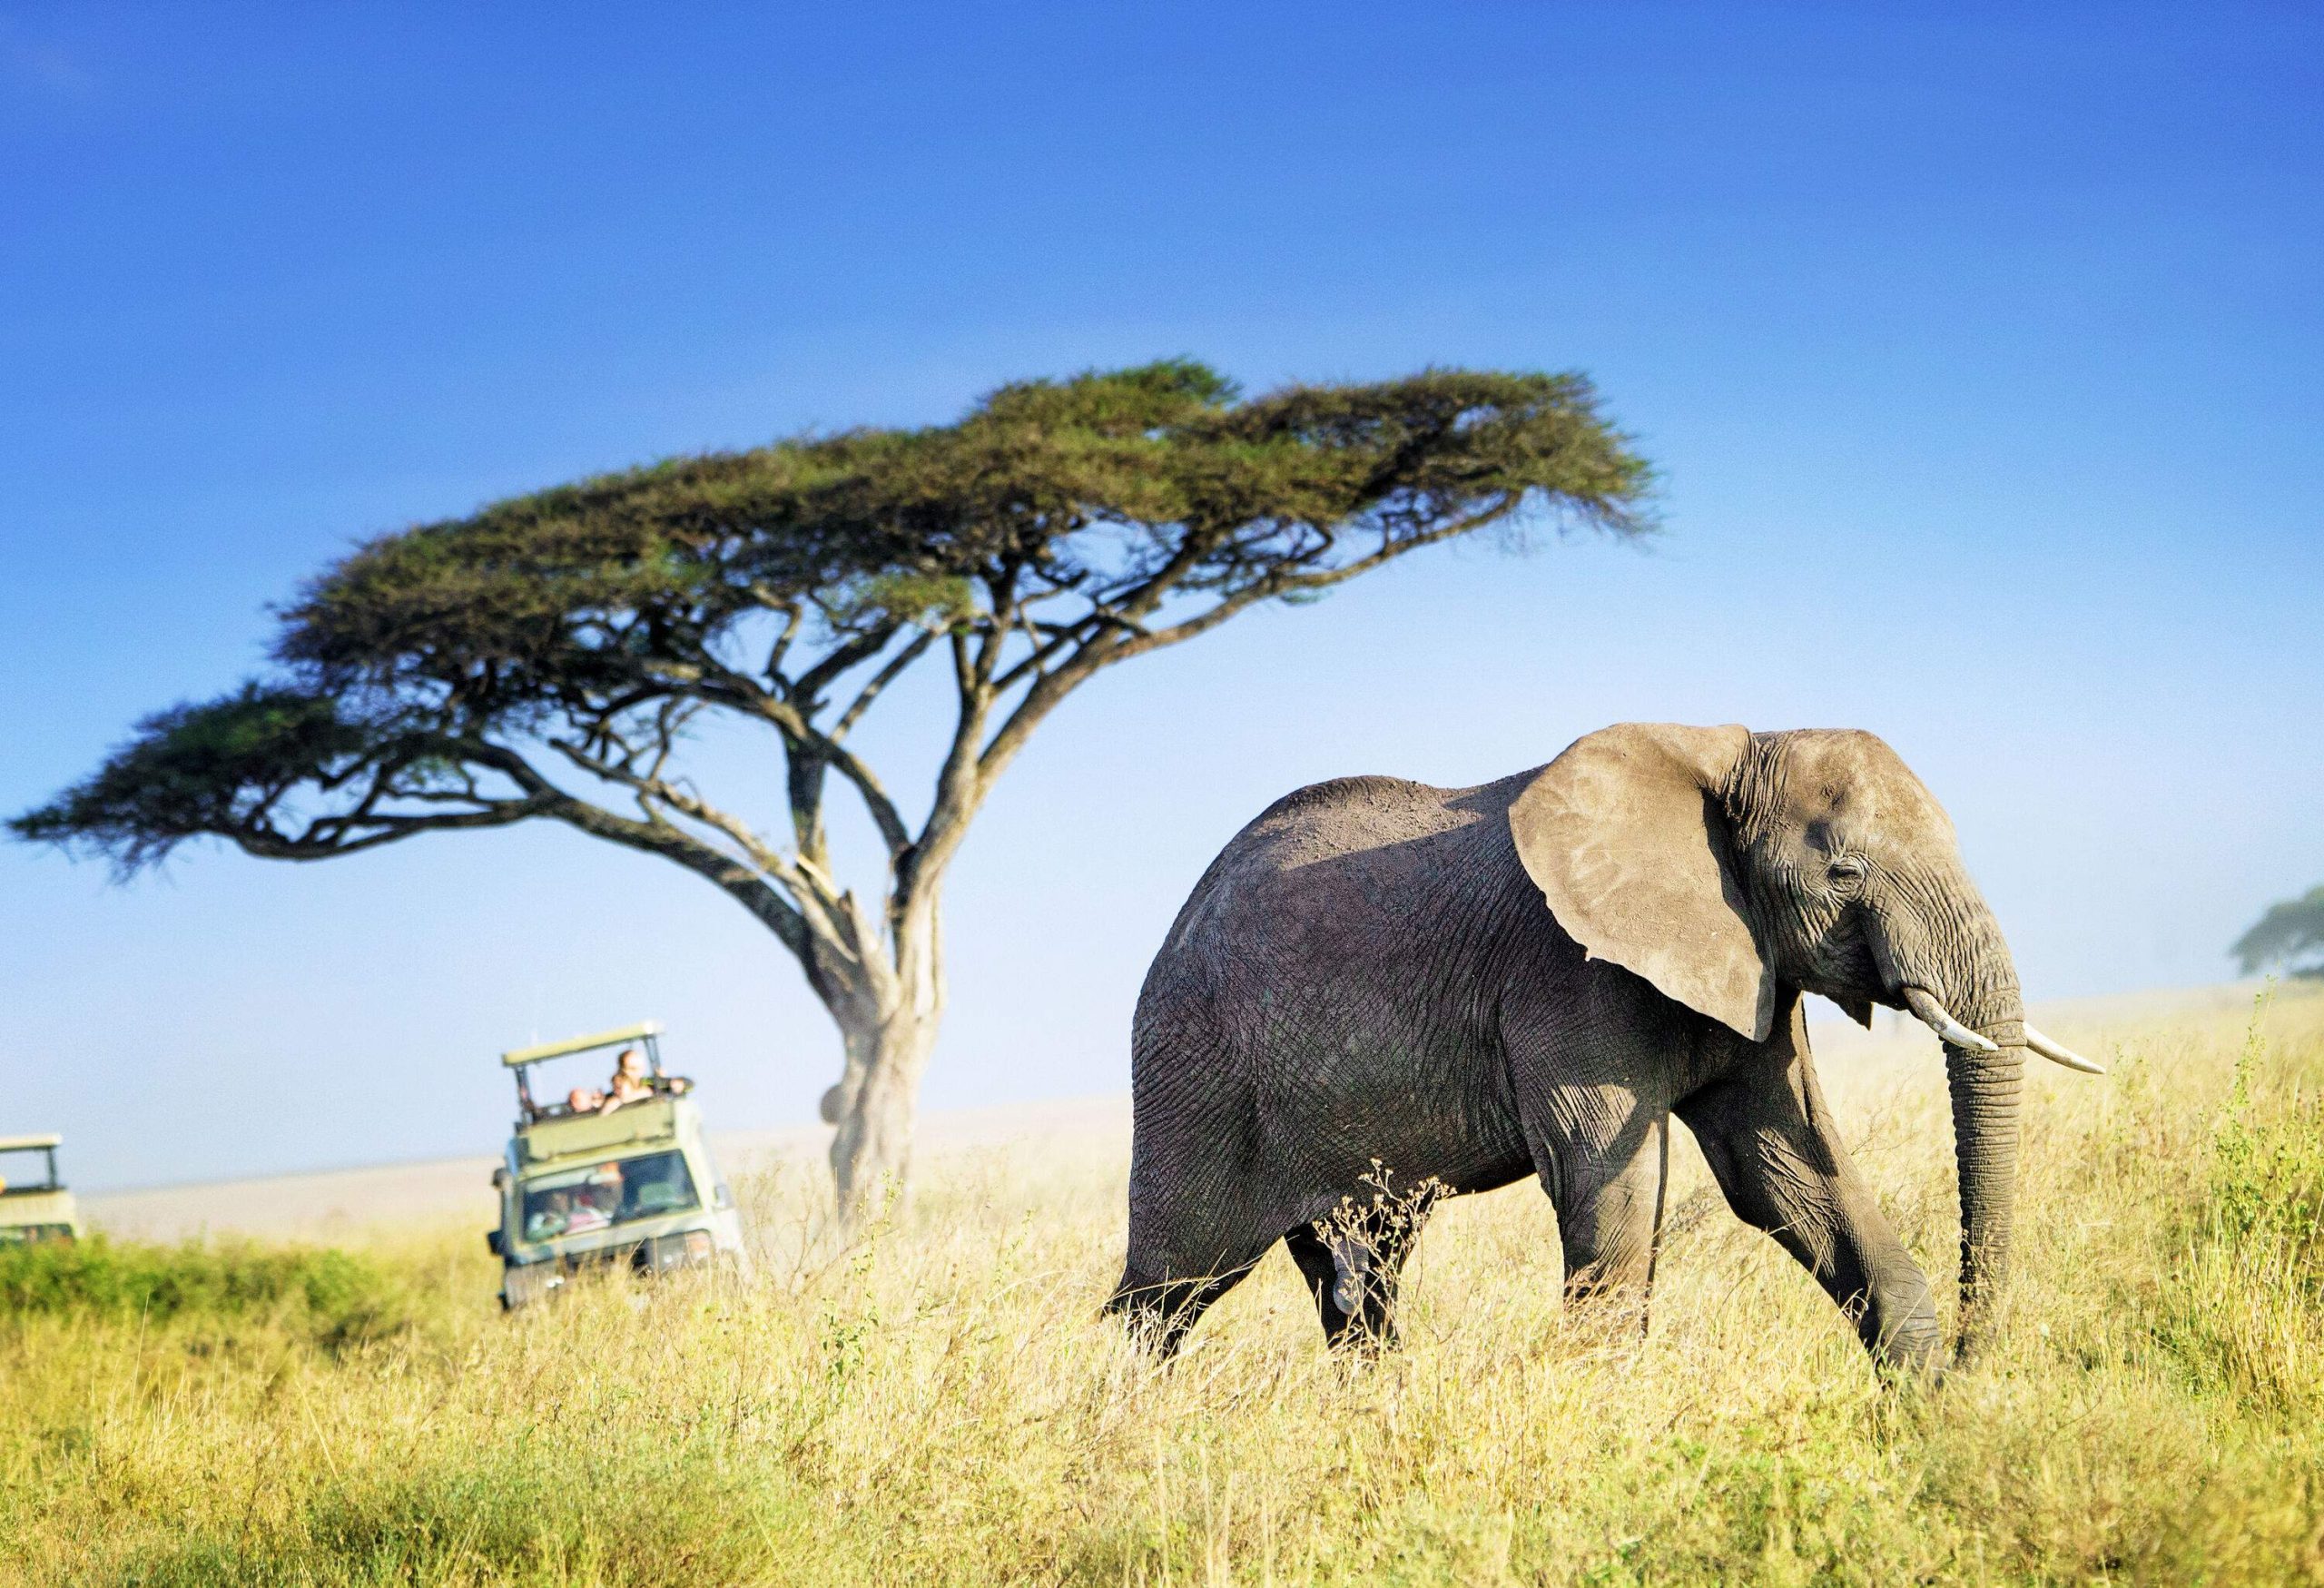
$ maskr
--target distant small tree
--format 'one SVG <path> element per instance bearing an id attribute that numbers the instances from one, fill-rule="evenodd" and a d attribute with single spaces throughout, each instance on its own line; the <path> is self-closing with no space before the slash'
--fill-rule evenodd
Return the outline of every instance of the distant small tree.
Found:
<path id="1" fill-rule="evenodd" d="M 843 1037 L 844 1070 L 824 1103 L 842 1208 L 907 1164 L 917 1088 L 946 1000 L 940 932 L 940 884 L 974 815 L 1029 735 L 1069 693 L 1105 668 L 1198 636 L 1264 601 L 1307 599 L 1417 548 L 1536 517 L 1635 536 L 1649 472 L 1576 375 L 1435 370 L 1390 382 L 1292 387 L 1252 399 L 1200 363 L 1168 362 L 1001 387 L 952 425 L 801 437 L 590 478 L 372 540 L 322 573 L 281 616 L 273 671 L 223 697 L 154 715 L 89 779 L 11 824 L 18 835 L 109 855 L 126 875 L 205 835 L 282 861 L 330 859 L 427 833 L 547 820 L 685 867 L 737 901 L 793 956 Z M 902 673 L 931 656 L 949 668 L 953 704 L 933 788 L 916 820 L 852 747 L 852 732 Z M 750 788 L 714 800 L 685 771 L 689 728 L 715 718 L 762 729 L 782 751 L 784 831 L 764 832 L 739 813 Z M 825 798 L 835 775 L 877 832 L 882 874 L 860 892 L 833 874 Z"/>
<path id="2" fill-rule="evenodd" d="M 2299 898 L 2272 903 L 2259 921 L 2238 940 L 2231 949 L 2246 975 L 2279 966 L 2299 976 L 2324 976 L 2324 884 Z"/>

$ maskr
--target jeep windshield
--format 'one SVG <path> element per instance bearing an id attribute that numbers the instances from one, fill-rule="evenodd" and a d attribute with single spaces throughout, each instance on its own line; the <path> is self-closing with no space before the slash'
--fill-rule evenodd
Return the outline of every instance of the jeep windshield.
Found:
<path id="1" fill-rule="evenodd" d="M 629 1222 L 689 1211 L 698 1207 L 698 1198 L 682 1151 L 674 1150 L 603 1162 L 530 1178 L 523 1183 L 522 1239 L 537 1242 L 580 1235 Z"/>

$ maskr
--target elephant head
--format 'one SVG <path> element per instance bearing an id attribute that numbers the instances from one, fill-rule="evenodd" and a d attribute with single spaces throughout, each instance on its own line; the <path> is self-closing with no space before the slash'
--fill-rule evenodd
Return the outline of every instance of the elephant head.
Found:
<path id="1" fill-rule="evenodd" d="M 1854 730 L 1754 734 L 1743 728 L 1628 724 L 1585 735 L 1539 774 L 1510 808 L 1518 854 L 1561 926 L 1590 953 L 1637 973 L 1669 997 L 1756 1041 L 1768 1039 L 1784 988 L 1821 993 L 1866 1023 L 1874 1003 L 1907 1010 L 1936 1031 L 1945 1046 L 1959 1174 L 1964 1346 L 1974 1340 L 2009 1258 L 2023 1063 L 2029 1050 L 2079 1070 L 2099 1070 L 2026 1025 L 2014 966 L 1998 925 L 1962 863 L 1950 818 L 1897 755 L 1875 735 Z"/>

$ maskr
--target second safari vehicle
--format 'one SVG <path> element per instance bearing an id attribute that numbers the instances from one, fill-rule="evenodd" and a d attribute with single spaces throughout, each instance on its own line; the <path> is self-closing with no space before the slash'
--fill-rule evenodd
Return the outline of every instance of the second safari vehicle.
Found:
<path id="1" fill-rule="evenodd" d="M 492 1178 L 500 1196 L 500 1228 L 487 1233 L 487 1243 L 503 1262 L 502 1304 L 510 1311 L 537 1302 L 584 1271 L 611 1269 L 656 1275 L 677 1269 L 749 1266 L 741 1220 L 732 1192 L 713 1159 L 692 1088 L 664 1072 L 659 1044 L 664 1028 L 649 1021 L 609 1031 L 507 1051 L 501 1060 L 515 1076 L 519 1112 L 504 1159 Z M 651 1093 L 606 1110 L 535 1099 L 532 1071 L 541 1064 L 589 1052 L 640 1049 L 649 1067 Z"/>
<path id="2" fill-rule="evenodd" d="M 56 1152 L 63 1138 L 51 1134 L 0 1137 L 0 1246 L 78 1240 L 84 1231 L 74 1198 L 57 1175 Z"/>

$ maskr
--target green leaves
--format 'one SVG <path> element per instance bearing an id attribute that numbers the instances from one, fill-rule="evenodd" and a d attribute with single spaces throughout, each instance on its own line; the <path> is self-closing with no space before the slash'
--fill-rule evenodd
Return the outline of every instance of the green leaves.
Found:
<path id="1" fill-rule="evenodd" d="M 958 575 L 890 570 L 858 577 L 824 593 L 824 611 L 834 626 L 853 631 L 885 625 L 916 625 L 938 632 L 969 619 L 974 609 L 975 597 L 969 580 Z"/>
<path id="2" fill-rule="evenodd" d="M 606 689 L 635 676 L 615 636 L 644 641 L 649 655 L 716 646 L 736 626 L 772 613 L 812 616 L 834 637 L 909 622 L 971 620 L 969 585 L 1032 570 L 1056 582 L 1092 579 L 1092 596 L 1122 595 L 1186 553 L 1193 588 L 1234 586 L 1237 572 L 1294 574 L 1332 567 L 1364 537 L 1410 538 L 1480 513 L 1502 518 L 1530 503 L 1618 533 L 1638 533 L 1649 470 L 1598 415 L 1589 384 L 1577 376 L 1437 371 L 1380 384 L 1294 387 L 1246 403 L 1218 373 L 1186 360 L 1004 386 L 952 426 L 792 438 L 753 451 L 686 458 L 554 488 L 373 541 L 311 585 L 288 614 L 278 656 L 339 679 L 435 684 L 483 710 L 570 685 Z M 918 591 L 901 607 L 867 591 Z"/>
<path id="3" fill-rule="evenodd" d="M 8 826 L 21 839 L 88 847 L 112 855 L 127 871 L 157 862 L 184 838 L 241 827 L 260 809 L 302 782 L 330 782 L 370 747 L 367 729 L 342 717 L 336 703 L 290 689 L 252 684 L 214 702 L 174 707 L 139 724 L 137 736 L 113 755 L 94 775 L 44 806 L 12 819 Z"/>

